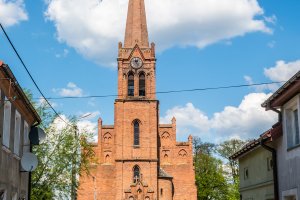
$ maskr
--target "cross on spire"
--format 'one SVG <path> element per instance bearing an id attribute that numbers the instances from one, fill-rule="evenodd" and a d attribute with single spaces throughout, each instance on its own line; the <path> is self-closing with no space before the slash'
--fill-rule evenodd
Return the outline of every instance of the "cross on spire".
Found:
<path id="1" fill-rule="evenodd" d="M 130 48 L 136 45 L 137 44 L 141 47 L 149 47 L 148 36 L 146 17 L 145 7 L 144 0 L 129 0 L 128 11 L 126 27 L 125 36 L 124 47 L 126 48 Z"/>

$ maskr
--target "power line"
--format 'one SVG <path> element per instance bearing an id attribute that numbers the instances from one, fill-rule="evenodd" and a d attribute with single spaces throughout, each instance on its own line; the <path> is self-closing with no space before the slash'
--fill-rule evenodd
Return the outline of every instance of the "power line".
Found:
<path id="1" fill-rule="evenodd" d="M 186 89 L 178 90 L 160 91 L 159 91 L 155 93 L 149 93 L 152 94 L 163 94 L 178 93 L 189 92 L 202 91 L 217 90 L 235 88 L 249 87 L 265 85 L 278 84 L 286 82 L 287 81 L 279 81 L 277 82 L 268 82 L 249 84 L 234 85 L 226 86 L 210 87 L 202 88 Z M 71 99 L 81 99 L 98 98 L 117 97 L 120 95 L 109 94 L 111 95 L 98 95 L 80 96 L 75 97 L 77 96 L 71 97 L 73 96 L 61 97 L 49 97 L 46 99 L 50 100 L 54 100 Z"/>
<path id="2" fill-rule="evenodd" d="M 28 69 L 23 60 L 16 49 L 9 37 L 1 23 L 0 22 L 0 26 L 2 30 L 5 35 L 6 38 L 10 44 L 17 56 L 20 61 L 25 69 L 30 78 L 41 95 L 49 106 L 53 111 L 55 114 L 56 115 L 64 122 L 69 125 L 70 124 L 66 122 L 58 113 L 49 102 L 48 100 L 43 93 L 32 76 Z"/>

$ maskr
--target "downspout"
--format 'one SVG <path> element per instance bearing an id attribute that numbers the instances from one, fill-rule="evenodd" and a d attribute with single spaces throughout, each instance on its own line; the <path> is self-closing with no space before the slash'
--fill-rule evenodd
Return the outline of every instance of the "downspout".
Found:
<path id="1" fill-rule="evenodd" d="M 28 177 L 28 195 L 27 200 L 30 200 L 31 198 L 31 184 L 32 176 L 32 172 L 29 172 Z M 39 126 L 41 122 L 39 121 L 32 126 L 33 127 Z M 30 141 L 29 147 L 30 145 L 30 149 L 29 152 L 32 153 L 32 146 L 33 146 Z"/>
<path id="2" fill-rule="evenodd" d="M 260 140 L 260 145 L 265 149 L 271 152 L 272 154 L 273 172 L 274 186 L 274 190 L 275 200 L 279 200 L 278 183 L 278 175 L 277 170 L 278 172 L 277 165 L 277 158 L 276 151 L 273 147 L 272 149 L 271 147 L 266 145 L 265 142 L 269 139 L 267 138 Z"/>

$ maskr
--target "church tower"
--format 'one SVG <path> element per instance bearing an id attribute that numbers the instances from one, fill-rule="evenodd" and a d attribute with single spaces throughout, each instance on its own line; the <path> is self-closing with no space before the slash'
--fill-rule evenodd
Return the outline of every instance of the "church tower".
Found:
<path id="1" fill-rule="evenodd" d="M 176 142 L 176 119 L 173 118 L 171 124 L 159 124 L 159 103 L 156 97 L 156 68 L 155 47 L 154 43 L 149 44 L 144 0 L 129 0 L 127 19 L 124 44 L 120 42 L 118 46 L 118 96 L 115 101 L 114 106 L 114 125 L 103 125 L 100 118 L 98 122 L 98 142 L 94 148 L 98 162 L 92 166 L 90 176 L 85 175 L 80 177 L 80 183 L 78 193 L 78 200 L 196 200 L 196 196 L 195 177 L 193 168 L 192 145 L 192 137 L 190 136 L 188 142 Z"/>
<path id="2" fill-rule="evenodd" d="M 138 196 L 151 199 L 157 199 L 157 193 L 158 147 L 157 148 L 158 140 L 158 102 L 155 96 L 155 57 L 154 44 L 149 45 L 144 0 L 129 0 L 128 12 L 125 35 L 124 46 L 119 42 L 118 63 L 118 97 L 115 101 L 115 128 L 116 134 L 115 139 L 116 145 L 115 150 L 116 171 L 117 183 L 116 181 L 117 194 L 116 199 L 130 198 L 130 196 Z M 135 184 L 139 185 L 136 189 L 132 186 Z"/>

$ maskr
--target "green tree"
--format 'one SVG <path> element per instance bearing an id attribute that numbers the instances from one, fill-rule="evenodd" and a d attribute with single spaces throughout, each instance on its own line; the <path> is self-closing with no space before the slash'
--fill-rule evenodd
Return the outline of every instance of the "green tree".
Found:
<path id="1" fill-rule="evenodd" d="M 92 137 L 92 133 L 90 133 L 83 131 L 79 133 L 76 125 L 78 120 L 75 118 L 64 119 L 67 123 L 67 124 L 58 118 L 49 108 L 46 102 L 39 103 L 33 103 L 37 111 L 42 119 L 41 128 L 43 128 L 46 133 L 46 140 L 41 144 L 33 147 L 33 152 L 38 158 L 39 163 L 37 169 L 32 173 L 31 188 L 31 200 L 64 199 L 74 199 L 78 185 L 78 177 L 83 173 L 89 174 L 90 163 L 96 162 L 95 158 L 95 154 L 90 143 L 88 142 Z M 26 91 L 28 97 L 32 100 L 32 96 L 30 92 Z"/>
<path id="2" fill-rule="evenodd" d="M 231 175 L 234 181 L 238 180 L 239 176 L 239 169 L 238 162 L 239 161 L 230 159 L 229 157 L 242 148 L 247 142 L 248 141 L 244 141 L 236 139 L 233 139 L 225 141 L 221 143 L 220 143 L 217 149 L 217 151 L 226 161 L 229 166 L 231 171 Z"/>
<path id="3" fill-rule="evenodd" d="M 229 184 L 229 190 L 231 195 L 231 199 L 236 200 L 240 199 L 239 188 L 239 169 L 238 162 L 239 161 L 230 159 L 231 154 L 232 155 L 243 147 L 247 142 L 248 141 L 244 141 L 236 139 L 232 139 L 223 142 L 218 145 L 217 151 L 221 157 L 225 160 L 225 164 L 229 167 L 229 172 L 227 172 L 227 177 Z"/>
<path id="4" fill-rule="evenodd" d="M 193 142 L 194 146 L 194 155 L 196 182 L 198 193 L 198 200 L 219 200 L 230 199 L 230 197 L 227 180 L 224 176 L 223 165 L 222 161 L 220 159 L 213 157 L 216 150 L 216 145 L 212 143 L 205 143 L 201 142 L 200 138 L 195 137 Z"/>

